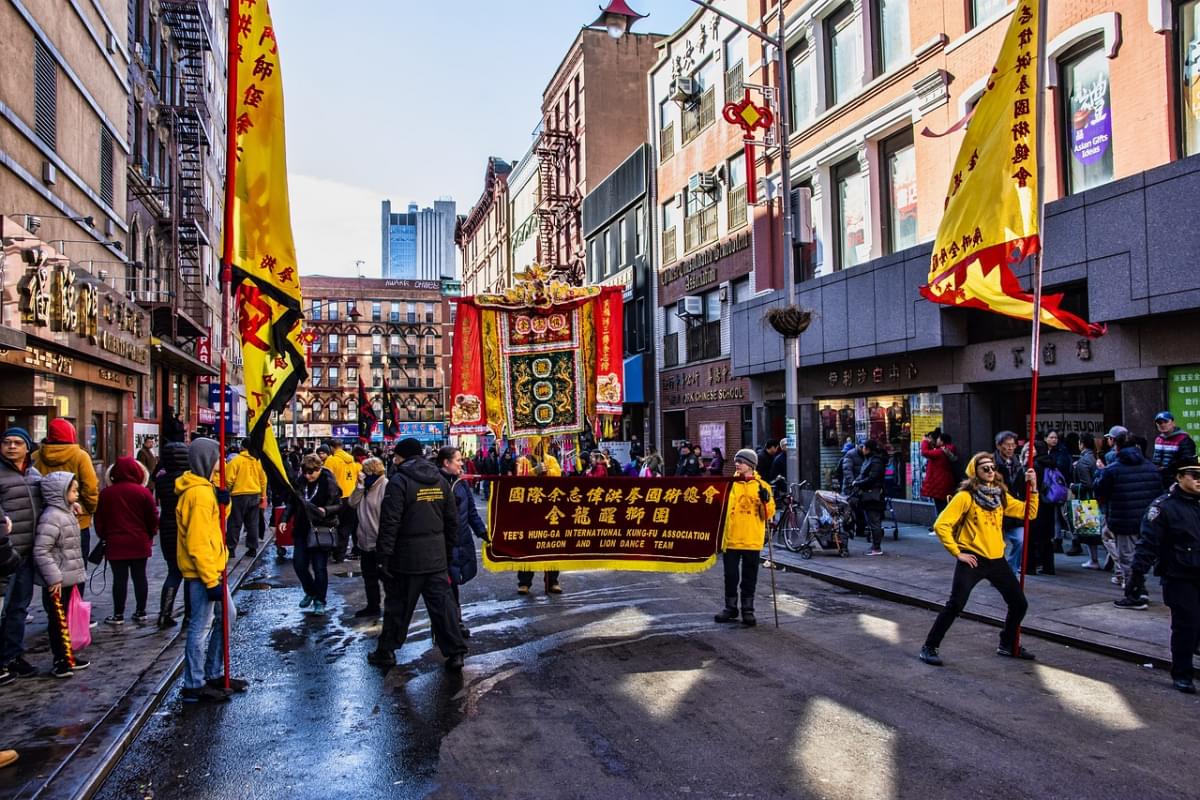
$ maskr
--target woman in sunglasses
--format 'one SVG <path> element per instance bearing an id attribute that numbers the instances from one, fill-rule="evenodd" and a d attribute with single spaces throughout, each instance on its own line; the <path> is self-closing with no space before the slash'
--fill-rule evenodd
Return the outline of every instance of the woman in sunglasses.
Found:
<path id="1" fill-rule="evenodd" d="M 313 615 L 325 615 L 328 584 L 328 559 L 335 543 L 328 534 L 331 529 L 336 532 L 339 512 L 343 503 L 340 489 L 332 473 L 324 468 L 319 455 L 309 454 L 304 457 L 296 490 L 299 502 L 291 506 L 285 514 L 286 519 L 295 521 L 293 564 L 305 594 L 299 605 Z"/>
<path id="2" fill-rule="evenodd" d="M 972 590 L 982 580 L 989 580 L 1006 602 L 1008 610 L 997 653 L 1002 656 L 1031 660 L 1034 654 L 1015 645 L 1017 630 L 1027 610 L 1027 602 L 1016 577 L 1004 558 L 1005 546 L 1002 529 L 1003 517 L 1024 519 L 1026 503 L 1009 495 L 992 453 L 981 452 L 972 457 L 966 468 L 967 478 L 934 523 L 934 530 L 946 548 L 957 560 L 949 599 L 934 623 L 919 654 L 920 661 L 939 667 L 944 663 L 937 652 L 942 639 L 965 606 Z M 1036 471 L 1029 469 L 1025 472 L 1030 519 L 1037 517 L 1038 500 Z"/>

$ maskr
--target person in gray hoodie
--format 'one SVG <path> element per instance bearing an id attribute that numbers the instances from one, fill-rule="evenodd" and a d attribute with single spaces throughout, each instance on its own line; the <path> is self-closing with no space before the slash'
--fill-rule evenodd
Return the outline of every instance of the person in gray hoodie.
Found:
<path id="1" fill-rule="evenodd" d="M 381 615 L 381 578 L 376 547 L 378 536 L 381 504 L 387 487 L 386 469 L 381 459 L 372 457 L 365 460 L 357 478 L 357 484 L 348 501 L 350 506 L 356 509 L 358 518 L 356 544 L 359 551 L 367 603 L 366 607 L 355 612 L 354 618 L 359 619 L 365 618 L 376 619 Z"/>
<path id="2" fill-rule="evenodd" d="M 72 472 L 58 471 L 45 476 L 41 483 L 44 508 L 38 522 L 33 549 L 33 556 L 38 572 L 39 583 L 43 586 L 42 600 L 48 619 L 47 631 L 54 660 L 52 675 L 57 678 L 69 678 L 78 670 L 86 668 L 90 663 L 73 653 L 67 622 L 66 609 L 73 590 L 86 580 L 86 565 L 79 522 L 73 509 L 79 497 L 78 481 Z"/>
<path id="3" fill-rule="evenodd" d="M 34 591 L 36 568 L 31 554 L 42 504 L 40 487 L 41 475 L 31 462 L 32 440 L 25 428 L 11 427 L 0 436 L 0 501 L 11 524 L 11 547 L 22 560 L 10 578 L 4 597 L 4 609 L 0 621 L 0 686 L 17 677 L 33 677 L 38 671 L 24 659 L 24 639 L 28 610 Z"/>

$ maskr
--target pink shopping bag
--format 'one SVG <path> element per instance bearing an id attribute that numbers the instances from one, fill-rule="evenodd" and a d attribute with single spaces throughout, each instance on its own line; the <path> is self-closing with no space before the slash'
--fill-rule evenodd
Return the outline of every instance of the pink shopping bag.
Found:
<path id="1" fill-rule="evenodd" d="M 90 620 L 91 604 L 83 600 L 78 587 L 74 586 L 71 591 L 67 615 L 68 628 L 72 650 L 80 650 L 86 647 L 91 643 Z"/>

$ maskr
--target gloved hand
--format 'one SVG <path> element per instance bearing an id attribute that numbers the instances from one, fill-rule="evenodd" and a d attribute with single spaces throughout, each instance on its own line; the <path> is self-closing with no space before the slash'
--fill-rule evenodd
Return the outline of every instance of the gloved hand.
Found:
<path id="1" fill-rule="evenodd" d="M 381 578 L 386 581 L 390 581 L 394 579 L 394 576 L 390 569 L 387 557 L 380 557 L 378 565 L 378 572 Z"/>
<path id="2" fill-rule="evenodd" d="M 765 505 L 771 498 L 769 491 L 766 488 L 760 487 L 759 492 L 759 498 L 761 502 Z"/>
<path id="3" fill-rule="evenodd" d="M 214 587 L 206 587 L 206 595 L 208 600 L 215 602 L 222 602 L 224 595 L 222 583 L 218 582 Z"/>
<path id="4" fill-rule="evenodd" d="M 218 503 L 222 505 L 229 505 L 231 501 L 231 494 L 229 489 L 222 489 L 218 488 L 216 492 Z"/>

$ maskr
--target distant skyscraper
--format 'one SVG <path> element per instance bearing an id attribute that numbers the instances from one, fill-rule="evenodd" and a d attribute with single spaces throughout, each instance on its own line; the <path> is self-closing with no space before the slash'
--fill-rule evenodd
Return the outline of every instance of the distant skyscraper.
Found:
<path id="1" fill-rule="evenodd" d="M 382 201 L 382 273 L 384 278 L 416 280 L 438 280 L 444 278 L 456 278 L 454 234 L 456 219 L 456 206 L 454 200 L 442 199 L 434 202 L 433 208 L 418 209 L 417 203 L 409 203 L 407 213 L 392 213 L 390 200 Z"/>

